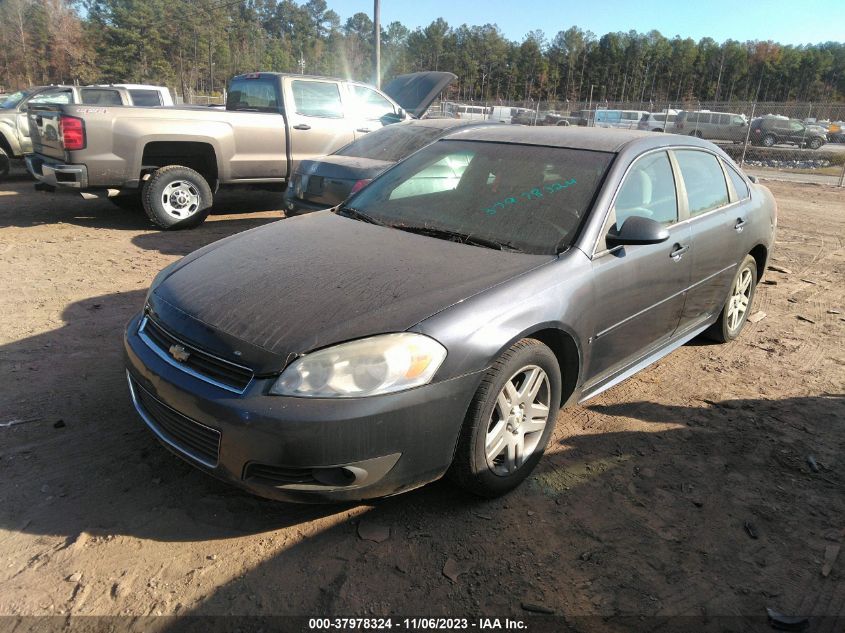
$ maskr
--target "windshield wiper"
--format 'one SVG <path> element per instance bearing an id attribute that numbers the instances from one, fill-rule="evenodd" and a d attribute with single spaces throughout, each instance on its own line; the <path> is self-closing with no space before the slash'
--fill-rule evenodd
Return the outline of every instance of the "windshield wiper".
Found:
<path id="1" fill-rule="evenodd" d="M 379 226 L 386 226 L 384 222 L 362 212 L 354 208 L 346 206 L 340 206 L 335 212 L 336 214 L 365 222 Z"/>
<path id="2" fill-rule="evenodd" d="M 505 242 L 481 237 L 461 232 L 437 227 L 393 224 L 392 227 L 400 230 L 429 236 L 442 239 L 446 239 L 476 246 L 505 251 L 518 252 L 523 250 L 509 242 Z"/>

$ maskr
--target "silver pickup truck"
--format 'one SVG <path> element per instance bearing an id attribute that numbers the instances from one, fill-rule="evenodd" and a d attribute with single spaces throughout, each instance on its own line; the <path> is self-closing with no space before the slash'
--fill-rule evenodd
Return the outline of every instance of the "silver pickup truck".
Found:
<path id="1" fill-rule="evenodd" d="M 62 85 L 40 86 L 25 89 L 9 95 L 0 104 L 0 176 L 8 172 L 9 160 L 19 158 L 33 151 L 29 128 L 27 110 L 29 105 L 47 104 L 122 105 L 172 105 L 172 99 L 167 87 L 123 84 L 119 85 L 79 86 Z"/>
<path id="2" fill-rule="evenodd" d="M 363 84 L 331 78 L 263 72 L 237 76 L 231 81 L 225 110 L 202 107 L 142 108 L 36 105 L 28 108 L 34 153 L 27 156 L 27 167 L 43 188 L 79 191 L 85 198 L 106 197 L 118 204 L 140 202 L 152 222 L 164 229 L 189 228 L 201 224 L 207 216 L 216 190 L 220 185 L 263 185 L 284 188 L 301 160 L 328 154 L 375 128 L 421 115 L 456 75 L 442 72 L 423 72 L 397 77 L 382 92 Z"/>

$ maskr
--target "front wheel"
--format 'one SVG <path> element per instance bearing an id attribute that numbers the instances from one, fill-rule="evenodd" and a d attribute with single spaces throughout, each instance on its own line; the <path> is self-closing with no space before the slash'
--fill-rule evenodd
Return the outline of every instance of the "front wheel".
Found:
<path id="1" fill-rule="evenodd" d="M 191 168 L 178 165 L 169 165 L 156 170 L 143 186 L 142 193 L 143 207 L 152 222 L 163 229 L 171 230 L 197 227 L 208 217 L 213 200 L 213 196 L 209 184 L 203 176 Z"/>
<path id="2" fill-rule="evenodd" d="M 809 143 L 809 148 L 813 150 L 817 150 L 823 145 L 823 141 L 821 139 L 817 138 L 813 138 Z"/>
<path id="3" fill-rule="evenodd" d="M 762 138 L 761 144 L 765 147 L 771 147 L 775 145 L 776 140 L 774 136 L 770 135 L 767 135 Z"/>
<path id="4" fill-rule="evenodd" d="M 471 404 L 461 432 L 455 457 L 450 472 L 451 478 L 468 491 L 483 497 L 494 497 L 506 493 L 517 486 L 529 475 L 541 458 L 553 430 L 561 398 L 561 378 L 559 365 L 554 353 L 545 345 L 536 339 L 523 339 L 515 344 L 497 359 L 485 376 Z"/>
<path id="5" fill-rule="evenodd" d="M 714 340 L 721 343 L 732 341 L 739 336 L 747 320 L 754 296 L 757 283 L 757 264 L 755 259 L 748 254 L 742 262 L 735 276 L 731 286 L 731 293 L 718 319 L 708 331 L 707 335 Z"/>

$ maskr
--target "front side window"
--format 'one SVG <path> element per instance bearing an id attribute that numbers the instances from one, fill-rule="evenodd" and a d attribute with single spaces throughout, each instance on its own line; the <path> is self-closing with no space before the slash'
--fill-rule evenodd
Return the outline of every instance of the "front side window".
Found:
<path id="1" fill-rule="evenodd" d="M 460 235 L 465 236 L 461 241 L 482 240 L 532 254 L 554 254 L 570 245 L 590 208 L 614 154 L 604 152 L 489 142 L 442 140 L 420 150 L 390 170 L 348 201 L 348 206 L 392 227 L 441 235 L 446 239 Z"/>
<path id="2" fill-rule="evenodd" d="M 351 92 L 355 105 L 356 110 L 361 117 L 368 120 L 375 120 L 380 119 L 386 115 L 395 114 L 395 109 L 392 103 L 382 95 L 372 89 L 356 85 L 351 85 Z"/>
<path id="3" fill-rule="evenodd" d="M 343 111 L 338 84 L 329 82 L 296 80 L 291 83 L 295 109 L 297 113 L 306 116 L 328 118 L 343 118 Z"/>
<path id="4" fill-rule="evenodd" d="M 686 187 L 690 217 L 693 217 L 728 204 L 729 199 L 725 177 L 718 160 L 714 155 L 702 151 L 686 150 L 677 150 L 675 154 Z"/>
<path id="5" fill-rule="evenodd" d="M 670 225 L 676 222 L 678 218 L 677 196 L 674 178 L 670 162 L 665 152 L 656 152 L 638 159 L 626 176 L 617 196 L 614 206 L 617 230 L 619 230 L 626 219 L 631 216 L 638 216 L 650 218 L 664 225 Z"/>
<path id="6" fill-rule="evenodd" d="M 791 131 L 796 132 L 803 132 L 805 131 L 805 127 L 804 125 L 800 123 L 795 121 L 791 121 L 790 123 L 790 127 Z"/>
<path id="7" fill-rule="evenodd" d="M 18 91 L 6 97 L 0 104 L 0 109 L 12 109 L 18 105 L 28 94 L 26 91 Z"/>

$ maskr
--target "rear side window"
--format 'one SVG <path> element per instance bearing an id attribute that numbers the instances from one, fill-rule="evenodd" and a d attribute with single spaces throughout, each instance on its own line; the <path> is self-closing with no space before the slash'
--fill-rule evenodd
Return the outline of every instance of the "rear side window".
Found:
<path id="1" fill-rule="evenodd" d="M 295 108 L 296 112 L 301 115 L 326 118 L 343 118 L 343 112 L 338 84 L 328 82 L 293 80 L 292 85 L 292 90 Z"/>
<path id="2" fill-rule="evenodd" d="M 133 89 L 129 91 L 134 106 L 144 106 L 148 107 L 153 106 L 162 106 L 160 92 L 152 90 Z"/>
<path id="3" fill-rule="evenodd" d="M 277 96 L 277 81 L 272 77 L 263 77 L 257 76 L 253 78 L 249 77 L 237 78 L 231 82 L 227 98 L 226 109 L 228 110 L 262 112 L 279 112 L 279 104 Z"/>
<path id="4" fill-rule="evenodd" d="M 750 195 L 749 189 L 745 181 L 733 167 L 727 163 L 723 161 L 725 165 L 727 173 L 732 183 L 737 195 L 738 199 L 744 199 L 749 197 Z"/>
<path id="5" fill-rule="evenodd" d="M 81 94 L 82 104 L 89 105 L 119 106 L 123 104 L 118 91 L 109 89 L 89 89 L 81 89 Z"/>
<path id="6" fill-rule="evenodd" d="M 729 200 L 727 186 L 724 174 L 717 158 L 713 155 L 702 151 L 686 150 L 676 150 L 675 155 L 686 187 L 690 216 L 699 215 L 728 204 Z"/>

